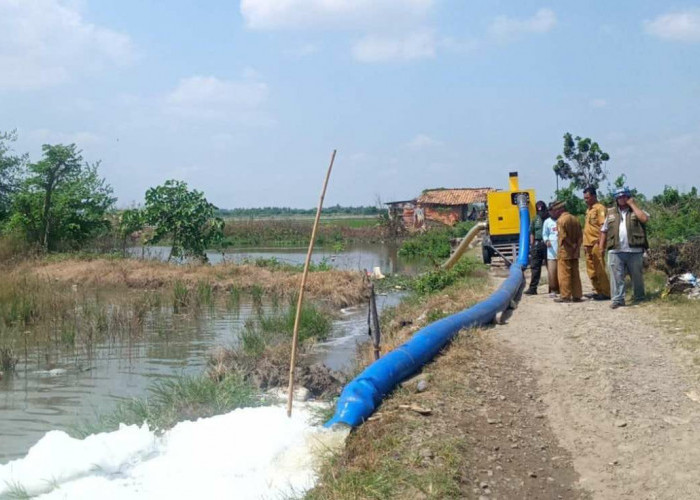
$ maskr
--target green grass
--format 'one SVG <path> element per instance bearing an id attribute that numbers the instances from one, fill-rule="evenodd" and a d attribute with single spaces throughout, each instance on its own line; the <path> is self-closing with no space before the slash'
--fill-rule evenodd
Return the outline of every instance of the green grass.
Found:
<path id="1" fill-rule="evenodd" d="M 450 240 L 453 238 L 462 238 L 473 227 L 475 223 L 471 221 L 464 221 L 450 228 L 446 227 L 431 229 L 424 233 L 417 234 L 404 241 L 399 251 L 400 255 L 406 257 L 422 257 L 431 259 L 435 261 L 446 259 L 450 256 Z"/>
<path id="2" fill-rule="evenodd" d="M 427 272 L 416 279 L 413 285 L 413 289 L 420 294 L 428 294 L 440 291 L 456 283 L 461 279 L 472 275 L 478 270 L 483 269 L 483 265 L 473 258 L 469 257 L 464 257 L 449 270 L 439 269 Z"/>
<path id="3" fill-rule="evenodd" d="M 243 264 L 251 264 L 261 268 L 266 268 L 275 271 L 302 272 L 304 267 L 304 263 L 296 264 L 292 264 L 281 261 L 275 257 L 268 258 L 258 258 L 254 260 L 244 260 Z M 327 271 L 335 268 L 330 264 L 326 258 L 323 258 L 319 263 L 310 262 L 309 267 L 309 272 Z"/>
<path id="4" fill-rule="evenodd" d="M 220 381 L 216 381 L 206 376 L 189 377 L 185 376 L 157 382 L 149 389 L 147 397 L 130 399 L 123 402 L 112 413 L 100 416 L 93 422 L 83 424 L 73 431 L 80 438 L 95 433 L 116 430 L 120 423 L 142 425 L 145 421 L 152 430 L 166 430 L 181 421 L 213 416 L 229 412 L 240 407 L 260 406 L 261 401 L 252 386 L 243 381 L 241 377 L 232 374 Z"/>
<path id="5" fill-rule="evenodd" d="M 27 500 L 33 497 L 27 492 L 26 488 L 19 483 L 13 483 L 7 485 L 8 489 L 7 493 L 3 496 L 8 499 L 17 500 Z"/>
<path id="6" fill-rule="evenodd" d="M 292 337 L 296 313 L 296 302 L 292 299 L 288 306 L 285 310 L 275 310 L 266 314 L 260 311 L 256 318 L 250 318 L 245 324 L 240 336 L 242 349 L 247 355 L 260 356 L 268 347 L 289 341 Z M 310 339 L 323 340 L 327 338 L 332 326 L 332 320 L 329 314 L 310 303 L 305 303 L 302 307 L 298 333 L 299 343 Z"/>
<path id="7" fill-rule="evenodd" d="M 224 247 L 272 247 L 276 248 L 291 247 L 307 247 L 309 242 L 313 224 L 313 217 L 306 219 L 291 219 L 287 218 L 267 219 L 227 219 L 224 228 Z M 320 246 L 332 247 L 336 244 L 345 244 L 352 241 L 379 242 L 384 240 L 385 236 L 384 229 L 377 218 L 344 218 L 330 219 L 322 218 L 318 228 L 315 245 Z"/>

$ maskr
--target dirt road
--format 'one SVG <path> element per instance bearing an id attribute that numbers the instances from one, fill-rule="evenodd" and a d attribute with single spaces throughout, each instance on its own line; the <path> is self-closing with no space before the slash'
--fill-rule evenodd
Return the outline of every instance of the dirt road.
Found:
<path id="1" fill-rule="evenodd" d="M 496 345 L 517 354 L 535 375 L 538 393 L 545 406 L 545 416 L 558 442 L 570 455 L 579 478 L 578 486 L 600 499 L 677 499 L 700 498 L 700 370 L 693 363 L 693 355 L 681 349 L 653 305 L 634 306 L 611 310 L 608 302 L 589 301 L 577 304 L 556 304 L 547 295 L 525 296 L 508 324 L 494 328 L 491 337 Z M 542 294 L 546 287 L 539 287 Z"/>

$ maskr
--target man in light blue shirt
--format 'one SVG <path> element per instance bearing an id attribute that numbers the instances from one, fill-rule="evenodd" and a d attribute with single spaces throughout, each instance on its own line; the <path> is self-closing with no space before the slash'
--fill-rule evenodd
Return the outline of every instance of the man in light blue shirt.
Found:
<path id="1" fill-rule="evenodd" d="M 547 267 L 549 291 L 550 295 L 554 295 L 558 293 L 559 289 L 557 273 L 557 261 L 558 239 L 558 235 L 556 219 L 552 217 L 550 211 L 550 217 L 544 221 L 542 231 L 542 238 L 547 248 Z"/>

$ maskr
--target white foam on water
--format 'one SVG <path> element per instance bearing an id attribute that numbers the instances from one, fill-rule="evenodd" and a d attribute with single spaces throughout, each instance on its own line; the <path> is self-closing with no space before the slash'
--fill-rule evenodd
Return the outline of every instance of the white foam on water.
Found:
<path id="1" fill-rule="evenodd" d="M 30 449 L 26 457 L 0 466 L 0 497 L 19 489 L 42 499 L 140 499 L 219 498 L 260 499 L 291 498 L 312 488 L 316 481 L 315 465 L 322 452 L 342 445 L 348 432 L 326 429 L 310 424 L 312 403 L 297 403 L 290 419 L 282 406 L 237 409 L 229 414 L 180 423 L 160 436 L 148 430 L 147 426 L 122 426 L 117 431 L 92 435 L 82 440 L 72 438 L 62 431 L 51 431 Z"/>

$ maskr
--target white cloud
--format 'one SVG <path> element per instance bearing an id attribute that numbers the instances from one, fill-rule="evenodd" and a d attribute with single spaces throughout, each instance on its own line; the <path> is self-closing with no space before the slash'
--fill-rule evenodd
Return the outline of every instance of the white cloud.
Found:
<path id="1" fill-rule="evenodd" d="M 686 42 L 700 42 L 700 9 L 690 9 L 690 10 L 660 15 L 653 20 L 644 22 L 644 28 L 647 33 L 653 36 L 666 40 Z"/>
<path id="2" fill-rule="evenodd" d="M 510 40 L 516 38 L 521 35 L 533 33 L 544 33 L 553 29 L 557 22 L 555 13 L 549 9 L 544 8 L 537 11 L 532 17 L 523 19 L 513 18 L 505 16 L 499 16 L 493 21 L 489 27 L 489 31 L 490 35 L 499 40 Z"/>
<path id="3" fill-rule="evenodd" d="M 442 145 L 443 143 L 425 134 L 416 134 L 416 136 L 407 143 L 408 147 L 413 150 L 421 150 Z"/>
<path id="4" fill-rule="evenodd" d="M 394 61 L 408 61 L 435 57 L 436 47 L 436 41 L 431 31 L 421 31 L 401 37 L 388 37 L 369 35 L 356 42 L 352 49 L 353 56 L 360 62 L 371 63 Z"/>
<path id="5" fill-rule="evenodd" d="M 166 111 L 183 117 L 203 119 L 234 119 L 249 116 L 253 113 L 258 111 L 267 100 L 269 93 L 267 83 L 247 80 L 241 81 L 222 80 L 212 76 L 192 76 L 181 80 L 176 88 L 166 95 L 164 101 Z"/>
<path id="6" fill-rule="evenodd" d="M 596 108 L 605 108 L 608 104 L 606 100 L 601 98 L 594 98 L 596 99 L 591 99 L 589 103 L 591 107 Z"/>
<path id="7" fill-rule="evenodd" d="M 124 34 L 86 22 L 78 11 L 75 2 L 68 3 L 57 0 L 0 0 L 0 84 L 0 88 L 19 89 L 33 89 L 56 85 L 73 79 L 84 73 L 127 64 L 135 59 L 135 52 L 130 38 Z"/>
<path id="8" fill-rule="evenodd" d="M 46 129 L 37 129 L 29 132 L 28 137 L 29 142 L 36 144 L 68 144 L 75 143 L 79 148 L 97 145 L 103 142 L 103 138 L 99 135 L 95 133 L 87 131 L 74 132 L 70 133 L 62 132 Z"/>
<path id="9" fill-rule="evenodd" d="M 375 26 L 379 23 L 394 23 L 423 18 L 434 4 L 434 0 L 241 0 L 240 7 L 241 13 L 248 27 L 255 29 L 299 28 L 309 27 L 328 28 L 351 28 Z"/>

